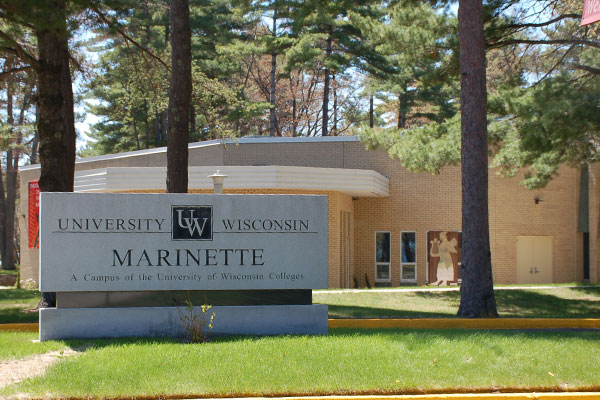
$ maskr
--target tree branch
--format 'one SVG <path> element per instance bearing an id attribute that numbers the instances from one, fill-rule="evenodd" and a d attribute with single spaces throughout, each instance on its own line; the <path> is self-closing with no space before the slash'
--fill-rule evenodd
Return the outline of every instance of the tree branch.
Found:
<path id="1" fill-rule="evenodd" d="M 583 45 L 592 47 L 596 48 L 600 48 L 600 43 L 594 41 L 582 39 L 557 39 L 539 40 L 517 39 L 512 39 L 493 43 L 488 43 L 487 49 L 498 48 L 515 44 L 549 45 L 553 44 L 564 45 Z"/>
<path id="2" fill-rule="evenodd" d="M 600 69 L 575 63 L 568 64 L 568 65 L 576 69 L 582 70 L 590 73 L 596 75 L 600 75 Z"/>
<path id="3" fill-rule="evenodd" d="M 521 30 L 519 29 L 542 27 L 547 26 L 568 18 L 571 19 L 580 19 L 582 14 L 564 14 L 552 19 L 544 22 L 538 23 L 513 24 L 499 26 L 493 28 L 493 30 L 514 29 Z"/>
<path id="4" fill-rule="evenodd" d="M 576 46 L 574 45 L 570 47 L 567 50 L 562 56 L 546 74 L 532 86 L 536 86 L 552 73 L 564 60 L 569 52 Z"/>
<path id="5" fill-rule="evenodd" d="M 20 44 L 0 29 L 0 37 L 13 46 L 12 48 L 7 48 L 9 49 L 15 52 L 15 53 L 21 60 L 30 64 L 35 68 L 39 68 L 39 63 L 37 59 L 26 51 Z"/>
<path id="6" fill-rule="evenodd" d="M 140 49 L 145 53 L 156 60 L 161 64 L 170 72 L 170 67 L 160 58 L 154 54 L 148 49 L 140 44 L 128 35 L 121 29 L 115 24 L 108 19 L 95 5 L 91 5 L 90 7 L 98 16 L 101 20 L 109 26 L 114 28 L 122 37 Z"/>
<path id="7" fill-rule="evenodd" d="M 20 72 L 27 71 L 33 69 L 34 69 L 34 67 L 30 65 L 26 65 L 28 66 L 17 67 L 19 68 L 13 68 L 9 70 L 1 72 L 0 73 L 0 80 L 7 78 L 9 75 Z"/>

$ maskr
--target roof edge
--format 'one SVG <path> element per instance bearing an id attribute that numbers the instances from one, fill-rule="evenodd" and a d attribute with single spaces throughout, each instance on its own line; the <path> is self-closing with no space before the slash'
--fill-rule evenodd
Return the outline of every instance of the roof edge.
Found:
<path id="1" fill-rule="evenodd" d="M 282 137 L 260 136 L 247 136 L 242 138 L 218 139 L 200 142 L 196 142 L 188 144 L 188 149 L 193 149 L 218 145 L 223 144 L 246 144 L 269 143 L 303 143 L 326 142 L 357 142 L 361 140 L 356 136 L 296 137 Z M 166 153 L 168 147 L 164 146 L 162 147 L 103 155 L 84 158 L 76 159 L 76 164 L 81 164 L 89 162 L 101 161 L 155 154 Z M 35 164 L 19 167 L 22 171 L 39 169 L 41 164 Z"/>

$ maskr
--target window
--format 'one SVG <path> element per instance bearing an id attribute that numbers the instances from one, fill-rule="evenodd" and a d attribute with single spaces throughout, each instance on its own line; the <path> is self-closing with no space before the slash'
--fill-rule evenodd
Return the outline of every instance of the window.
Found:
<path id="1" fill-rule="evenodd" d="M 406 282 L 416 282 L 416 232 L 402 232 L 401 237 L 402 260 L 401 261 L 401 281 Z"/>
<path id="2" fill-rule="evenodd" d="M 376 270 L 375 281 L 383 281 L 387 282 L 391 281 L 391 247 L 390 232 L 376 232 Z"/>

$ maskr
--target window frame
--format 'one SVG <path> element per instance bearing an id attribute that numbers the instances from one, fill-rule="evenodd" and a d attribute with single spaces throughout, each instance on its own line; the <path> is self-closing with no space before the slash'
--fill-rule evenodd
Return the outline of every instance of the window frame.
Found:
<path id="1" fill-rule="evenodd" d="M 392 280 L 392 267 L 391 269 L 392 261 L 392 255 L 391 251 L 392 243 L 392 238 L 391 231 L 375 231 L 374 240 L 374 245 L 375 249 L 374 254 L 374 258 L 375 264 L 374 262 L 375 270 L 374 281 L 380 283 L 390 283 Z M 389 262 L 378 262 L 377 257 L 377 234 L 386 232 L 389 236 L 388 244 L 389 242 Z M 377 268 L 381 265 L 387 265 L 388 269 L 388 273 L 389 279 L 378 279 Z"/>
<path id="2" fill-rule="evenodd" d="M 417 283 L 417 272 L 418 254 L 417 235 L 416 231 L 405 230 L 400 232 L 400 280 L 403 283 Z M 403 233 L 413 233 L 415 240 L 415 262 L 403 262 Z M 404 279 L 403 269 L 404 265 L 414 266 L 415 275 L 414 279 Z"/>

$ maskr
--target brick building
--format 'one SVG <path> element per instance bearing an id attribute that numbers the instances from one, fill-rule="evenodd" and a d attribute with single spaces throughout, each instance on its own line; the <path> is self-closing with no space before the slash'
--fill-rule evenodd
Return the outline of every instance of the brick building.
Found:
<path id="1" fill-rule="evenodd" d="M 206 177 L 219 170 L 227 176 L 224 193 L 305 194 L 323 194 L 329 197 L 329 287 L 453 284 L 460 278 L 461 206 L 460 167 L 446 167 L 437 175 L 409 172 L 382 150 L 368 151 L 356 137 L 293 138 L 249 137 L 234 141 L 211 141 L 189 144 L 189 192 L 194 193 L 212 193 L 212 181 Z M 598 237 L 600 169 L 593 164 L 589 171 L 564 167 L 545 189 L 530 191 L 519 185 L 521 177 L 501 178 L 490 169 L 489 191 L 490 233 L 494 282 L 499 283 L 519 283 L 598 282 Z M 166 185 L 166 147 L 81 159 L 76 164 L 75 192 L 164 192 Z M 28 246 L 28 183 L 39 178 L 39 164 L 21 169 L 21 210 L 19 214 L 21 238 L 21 279 L 37 281 L 39 262 L 39 250 Z"/>

